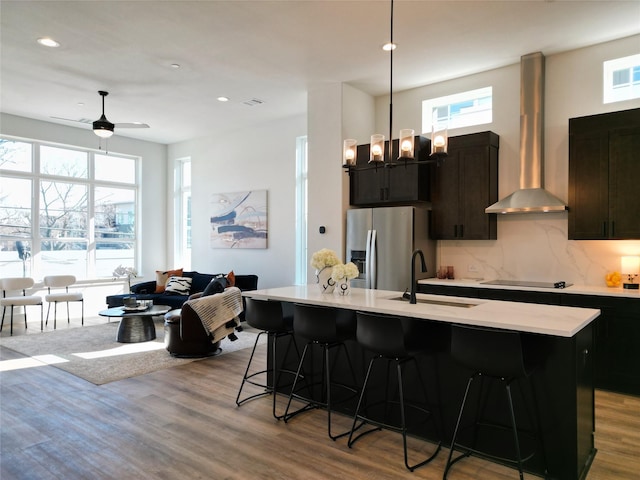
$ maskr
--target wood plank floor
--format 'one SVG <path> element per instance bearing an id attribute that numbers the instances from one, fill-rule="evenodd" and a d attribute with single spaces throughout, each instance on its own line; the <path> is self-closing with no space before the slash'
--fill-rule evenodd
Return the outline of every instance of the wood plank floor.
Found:
<path id="1" fill-rule="evenodd" d="M 441 479 L 448 450 L 443 449 L 434 462 L 411 473 L 403 467 L 401 437 L 392 432 L 379 432 L 364 438 L 349 449 L 344 438 L 333 443 L 326 435 L 326 412 L 312 410 L 285 423 L 271 418 L 271 397 L 254 400 L 238 408 L 234 402 L 242 373 L 250 353 L 248 349 L 100 386 L 96 386 L 52 366 L 7 371 L 0 373 L 0 476 L 2 480 L 25 479 L 310 479 Z M 598 451 L 587 480 L 628 480 L 640 478 L 640 398 L 596 391 L 596 445 Z M 449 476 L 451 480 L 485 479 L 490 480 L 517 479 L 517 471 L 471 457 L 456 465 Z M 413 455 L 422 455 L 432 451 L 433 445 L 413 439 L 410 445 Z M 0 346 L 0 360 L 20 358 L 19 354 Z M 346 428 L 350 426 L 349 418 L 337 416 L 338 423 Z M 261 347 L 260 357 L 265 358 L 265 347 Z"/>

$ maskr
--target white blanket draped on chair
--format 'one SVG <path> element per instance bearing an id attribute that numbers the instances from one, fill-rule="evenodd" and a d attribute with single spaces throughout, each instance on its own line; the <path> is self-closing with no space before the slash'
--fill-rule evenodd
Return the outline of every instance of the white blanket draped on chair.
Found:
<path id="1" fill-rule="evenodd" d="M 234 332 L 235 327 L 241 325 L 238 316 L 243 310 L 242 298 L 240 289 L 236 287 L 228 287 L 224 292 L 194 299 L 186 302 L 194 311 L 199 316 L 206 331 L 210 332 L 212 336 L 212 343 L 217 342 Z"/>

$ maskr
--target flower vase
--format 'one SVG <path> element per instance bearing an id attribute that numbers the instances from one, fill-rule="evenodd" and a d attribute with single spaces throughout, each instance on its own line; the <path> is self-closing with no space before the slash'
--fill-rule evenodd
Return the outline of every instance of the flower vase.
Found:
<path id="1" fill-rule="evenodd" d="M 335 287 L 335 291 L 341 296 L 345 296 L 350 294 L 350 280 L 348 279 L 343 279 L 339 281 L 337 281 Z"/>
<path id="2" fill-rule="evenodd" d="M 325 267 L 320 270 L 316 272 L 317 282 L 321 293 L 326 294 L 333 293 L 335 285 L 335 281 L 331 277 L 332 267 Z"/>

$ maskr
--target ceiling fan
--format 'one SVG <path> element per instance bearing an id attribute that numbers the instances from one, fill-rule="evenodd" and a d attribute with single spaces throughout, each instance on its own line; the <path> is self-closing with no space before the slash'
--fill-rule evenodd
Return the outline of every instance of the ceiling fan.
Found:
<path id="1" fill-rule="evenodd" d="M 102 138 L 108 138 L 112 136 L 115 128 L 149 128 L 148 124 L 138 122 L 126 123 L 112 123 L 105 117 L 105 98 L 109 93 L 106 91 L 97 91 L 102 98 L 102 114 L 100 118 L 92 122 L 89 120 L 84 119 L 78 120 L 74 120 L 58 117 L 51 117 L 63 120 L 92 124 L 93 131 L 96 135 Z"/>
<path id="2" fill-rule="evenodd" d="M 108 138 L 113 135 L 115 127 L 122 128 L 149 128 L 149 125 L 135 122 L 133 123 L 120 123 L 114 124 L 108 121 L 105 115 L 104 110 L 105 97 L 109 94 L 105 91 L 98 91 L 102 98 L 102 116 L 92 124 L 94 133 L 101 138 Z"/>

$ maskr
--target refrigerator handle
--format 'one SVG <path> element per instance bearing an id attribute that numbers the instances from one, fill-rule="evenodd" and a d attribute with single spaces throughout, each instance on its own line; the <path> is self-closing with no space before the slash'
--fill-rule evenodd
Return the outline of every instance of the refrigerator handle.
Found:
<path id="1" fill-rule="evenodd" d="M 365 269 L 365 288 L 371 288 L 371 271 L 370 267 L 371 255 L 371 241 L 372 231 L 368 229 L 367 234 L 366 246 Z"/>
<path id="2" fill-rule="evenodd" d="M 372 229 L 371 242 L 371 254 L 369 258 L 370 270 L 371 274 L 370 276 L 371 288 L 376 289 L 377 287 L 377 274 L 376 270 L 377 254 L 377 231 Z"/>

